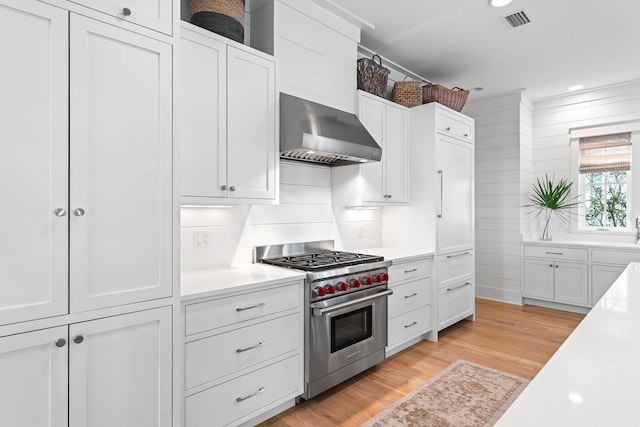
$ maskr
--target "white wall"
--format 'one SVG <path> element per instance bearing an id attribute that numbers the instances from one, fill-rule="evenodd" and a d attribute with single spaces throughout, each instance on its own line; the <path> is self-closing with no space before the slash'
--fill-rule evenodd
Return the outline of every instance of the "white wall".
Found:
<path id="1" fill-rule="evenodd" d="M 331 168 L 301 163 L 282 161 L 280 169 L 280 205 L 241 205 L 231 209 L 197 208 L 181 208 L 181 242 L 183 271 L 198 269 L 222 267 L 250 263 L 252 259 L 252 250 L 254 246 L 282 243 L 323 240 L 336 240 L 336 248 L 349 250 L 381 246 L 381 210 L 349 210 L 339 207 L 332 207 L 331 190 Z M 200 231 L 208 233 L 209 248 L 194 248 L 195 233 Z"/>

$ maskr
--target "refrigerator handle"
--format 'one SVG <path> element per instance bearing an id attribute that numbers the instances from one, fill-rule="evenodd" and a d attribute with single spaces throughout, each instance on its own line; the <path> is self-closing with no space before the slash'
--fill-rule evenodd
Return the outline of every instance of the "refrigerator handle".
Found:
<path id="1" fill-rule="evenodd" d="M 437 209 L 437 216 L 438 218 L 442 218 L 443 206 L 443 173 L 442 169 L 437 171 L 439 186 L 439 199 Z"/>

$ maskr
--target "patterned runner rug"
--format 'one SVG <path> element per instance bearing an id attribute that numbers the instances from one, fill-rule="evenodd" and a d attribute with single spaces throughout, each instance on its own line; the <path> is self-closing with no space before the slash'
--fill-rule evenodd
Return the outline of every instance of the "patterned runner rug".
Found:
<path id="1" fill-rule="evenodd" d="M 363 427 L 419 426 L 424 427 L 472 427 L 493 426 L 530 381 L 464 360 L 458 360 L 414 390 L 388 407 L 364 424 Z"/>

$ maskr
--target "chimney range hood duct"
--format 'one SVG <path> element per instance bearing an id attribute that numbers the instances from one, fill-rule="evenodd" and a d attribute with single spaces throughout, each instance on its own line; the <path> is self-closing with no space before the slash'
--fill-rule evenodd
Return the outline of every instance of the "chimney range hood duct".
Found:
<path id="1" fill-rule="evenodd" d="M 317 163 L 332 166 L 337 166 L 369 162 L 380 161 L 382 150 L 355 115 L 283 93 L 280 93 L 280 157 L 285 159 Z"/>

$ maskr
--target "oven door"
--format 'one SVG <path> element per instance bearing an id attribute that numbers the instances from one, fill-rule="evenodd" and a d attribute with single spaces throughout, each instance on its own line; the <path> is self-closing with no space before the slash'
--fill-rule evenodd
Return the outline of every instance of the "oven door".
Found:
<path id="1" fill-rule="evenodd" d="M 316 303 L 310 305 L 308 367 L 307 365 L 308 381 L 313 381 L 344 367 L 384 348 L 387 341 L 387 297 L 393 290 L 384 289 L 371 289 Z"/>

